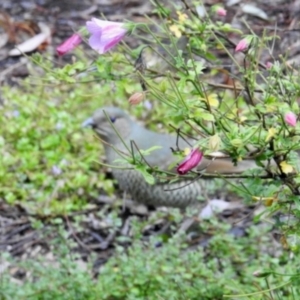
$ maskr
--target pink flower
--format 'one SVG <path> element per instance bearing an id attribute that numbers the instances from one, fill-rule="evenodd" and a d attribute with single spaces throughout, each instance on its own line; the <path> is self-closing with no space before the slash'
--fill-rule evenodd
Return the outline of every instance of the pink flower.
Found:
<path id="1" fill-rule="evenodd" d="M 72 50 L 78 46 L 81 42 L 82 40 L 81 36 L 77 33 L 75 33 L 64 42 L 56 48 L 57 53 L 60 57 L 61 56 Z"/>
<path id="2" fill-rule="evenodd" d="M 243 39 L 236 45 L 235 52 L 240 52 L 246 50 L 249 45 L 248 41 L 246 40 L 248 39 Z"/>
<path id="3" fill-rule="evenodd" d="M 265 63 L 267 64 L 265 65 L 267 69 L 268 69 L 272 68 L 273 64 L 269 61 Z"/>
<path id="4" fill-rule="evenodd" d="M 227 12 L 224 8 L 220 7 L 219 6 L 216 10 L 216 13 L 217 15 L 223 17 L 221 16 L 226 16 Z"/>
<path id="5" fill-rule="evenodd" d="M 190 152 L 182 162 L 178 165 L 177 169 L 177 173 L 181 175 L 183 175 L 187 173 L 189 171 L 197 166 L 200 162 L 203 156 L 203 154 L 200 150 L 196 148 L 197 149 L 192 149 Z"/>
<path id="6" fill-rule="evenodd" d="M 297 122 L 297 116 L 292 112 L 288 112 L 287 114 L 286 112 L 284 119 L 287 124 L 293 127 L 295 127 Z"/>
<path id="7" fill-rule="evenodd" d="M 92 18 L 92 20 L 86 22 L 87 29 L 91 35 L 89 39 L 89 44 L 91 48 L 97 51 L 102 54 L 108 51 L 121 41 L 124 37 L 128 30 L 124 28 L 124 23 L 120 23 L 100 20 L 96 18 Z"/>

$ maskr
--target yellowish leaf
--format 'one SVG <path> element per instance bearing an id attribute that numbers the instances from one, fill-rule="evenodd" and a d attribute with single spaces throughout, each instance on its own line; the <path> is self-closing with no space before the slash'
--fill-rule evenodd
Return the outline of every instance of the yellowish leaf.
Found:
<path id="1" fill-rule="evenodd" d="M 274 200 L 274 197 L 266 197 L 252 196 L 252 200 L 257 201 L 264 201 L 269 200 L 267 201 L 271 200 Z"/>
<path id="2" fill-rule="evenodd" d="M 214 93 L 207 95 L 207 97 L 205 98 L 201 98 L 201 100 L 206 102 L 209 103 L 210 106 L 213 107 L 217 108 L 219 106 L 218 95 Z"/>
<path id="3" fill-rule="evenodd" d="M 280 238 L 280 241 L 284 249 L 289 249 L 289 245 L 285 236 L 283 234 Z"/>
<path id="4" fill-rule="evenodd" d="M 214 93 L 209 95 L 208 94 L 207 100 L 210 106 L 218 108 L 217 107 L 219 106 L 218 95 Z"/>
<path id="5" fill-rule="evenodd" d="M 209 149 L 212 151 L 218 151 L 220 147 L 221 140 L 218 134 L 214 134 L 216 135 L 211 136 L 209 140 Z"/>
<path id="6" fill-rule="evenodd" d="M 283 173 L 287 174 L 292 173 L 294 169 L 293 170 L 293 166 L 289 164 L 285 161 L 284 161 L 280 163 L 280 166 Z"/>
<path id="7" fill-rule="evenodd" d="M 264 205 L 268 207 L 272 206 L 272 205 L 274 201 L 274 199 L 267 199 L 266 201 L 265 199 Z"/>
<path id="8" fill-rule="evenodd" d="M 267 142 L 276 135 L 277 131 L 276 129 L 272 127 L 273 128 L 269 128 L 268 133 L 266 138 L 266 142 Z"/>
<path id="9" fill-rule="evenodd" d="M 191 149 L 189 148 L 185 148 L 183 151 L 185 156 L 189 155 L 191 151 Z"/>
<path id="10" fill-rule="evenodd" d="M 267 112 L 270 113 L 276 112 L 278 109 L 278 107 L 276 105 L 268 104 L 267 103 L 266 108 Z"/>
<path id="11" fill-rule="evenodd" d="M 185 14 L 179 11 L 177 11 L 178 19 L 180 23 L 183 23 L 187 18 L 188 20 L 188 16 Z"/>
<path id="12" fill-rule="evenodd" d="M 240 116 L 239 120 L 240 124 L 241 124 L 247 120 L 247 117 L 245 116 Z"/>
<path id="13" fill-rule="evenodd" d="M 277 201 L 277 198 L 275 197 L 262 197 L 252 196 L 252 200 L 256 201 L 260 201 L 264 203 L 264 205 L 268 207 L 272 205 L 274 201 Z"/>
<path id="14" fill-rule="evenodd" d="M 182 35 L 180 30 L 178 26 L 174 24 L 170 26 L 169 29 L 177 38 L 180 38 L 181 36 Z"/>

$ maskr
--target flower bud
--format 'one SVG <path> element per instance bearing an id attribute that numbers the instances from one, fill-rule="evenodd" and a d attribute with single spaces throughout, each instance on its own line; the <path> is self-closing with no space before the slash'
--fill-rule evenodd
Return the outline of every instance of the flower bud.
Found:
<path id="1" fill-rule="evenodd" d="M 211 136 L 209 140 L 209 150 L 214 151 L 218 151 L 220 147 L 221 141 L 221 140 L 218 134 L 214 134 L 216 135 Z"/>
<path id="2" fill-rule="evenodd" d="M 81 42 L 82 40 L 81 36 L 77 33 L 75 33 L 64 42 L 56 48 L 57 53 L 60 57 L 61 56 L 72 50 L 78 46 Z"/>
<path id="3" fill-rule="evenodd" d="M 290 126 L 295 127 L 297 122 L 297 116 L 292 112 L 288 112 L 287 114 L 286 112 L 284 119 L 287 125 L 288 124 Z"/>
<path id="4" fill-rule="evenodd" d="M 241 52 L 245 50 L 246 50 L 249 45 L 249 41 L 248 43 L 247 39 L 243 39 L 236 45 L 235 52 Z"/>
<path id="5" fill-rule="evenodd" d="M 192 169 L 196 167 L 200 162 L 202 160 L 203 154 L 197 147 L 196 149 L 192 149 L 183 161 L 178 165 L 177 169 L 177 173 L 181 175 L 183 175 L 190 171 Z"/>
<path id="6" fill-rule="evenodd" d="M 133 96 L 132 94 L 128 100 L 131 105 L 136 105 L 143 101 L 145 98 L 145 93 L 143 92 L 137 92 L 133 94 Z"/>
<path id="7" fill-rule="evenodd" d="M 267 61 L 265 65 L 267 69 L 271 69 L 273 65 L 269 60 L 268 63 Z"/>
<path id="8" fill-rule="evenodd" d="M 223 7 L 217 7 L 216 12 L 217 15 L 223 17 L 221 16 L 226 16 L 227 12 Z"/>

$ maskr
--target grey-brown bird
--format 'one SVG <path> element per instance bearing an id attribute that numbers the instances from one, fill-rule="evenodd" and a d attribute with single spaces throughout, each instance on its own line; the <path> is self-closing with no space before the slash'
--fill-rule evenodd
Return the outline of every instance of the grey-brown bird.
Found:
<path id="1" fill-rule="evenodd" d="M 124 168 L 124 163 L 119 161 L 125 155 L 132 156 L 130 152 L 133 148 L 135 155 L 140 150 L 147 150 L 154 146 L 160 146 L 145 157 L 147 164 L 153 167 L 157 167 L 161 170 L 169 170 L 169 166 L 176 161 L 171 149 L 191 147 L 187 142 L 172 135 L 153 132 L 143 127 L 134 121 L 121 109 L 114 107 L 104 107 L 97 110 L 92 117 L 84 122 L 82 126 L 91 126 L 103 142 L 106 156 L 108 163 L 113 166 L 119 166 L 120 168 L 113 168 L 113 174 L 119 185 L 122 190 L 128 192 L 135 201 L 149 205 L 158 206 L 164 206 L 184 208 L 193 203 L 197 202 L 197 198 L 201 193 L 201 186 L 199 180 L 192 181 L 186 179 L 171 183 L 166 182 L 162 183 L 158 181 L 153 185 L 148 184 L 141 173 L 133 168 L 131 165 L 127 165 L 128 169 Z M 255 167 L 254 161 L 243 161 L 236 166 L 228 159 L 220 159 L 212 161 L 203 158 L 197 169 L 200 170 L 205 170 L 205 173 L 240 173 L 251 167 Z M 131 147 L 132 140 L 137 147 Z"/>

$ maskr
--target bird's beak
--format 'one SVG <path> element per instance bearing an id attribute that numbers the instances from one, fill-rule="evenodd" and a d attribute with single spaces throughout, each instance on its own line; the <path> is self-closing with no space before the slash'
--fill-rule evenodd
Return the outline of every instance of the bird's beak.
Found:
<path id="1" fill-rule="evenodd" d="M 92 117 L 89 118 L 82 123 L 81 127 L 85 128 L 86 127 L 93 127 L 94 125 L 94 121 Z"/>

